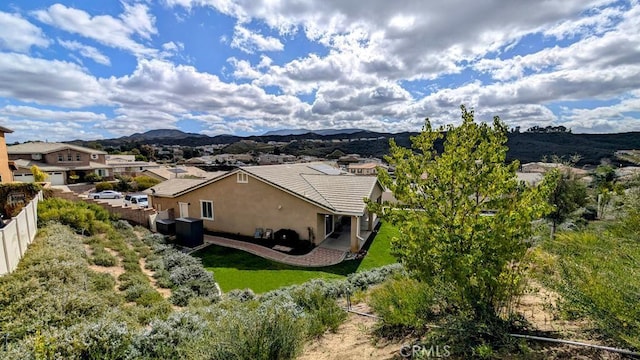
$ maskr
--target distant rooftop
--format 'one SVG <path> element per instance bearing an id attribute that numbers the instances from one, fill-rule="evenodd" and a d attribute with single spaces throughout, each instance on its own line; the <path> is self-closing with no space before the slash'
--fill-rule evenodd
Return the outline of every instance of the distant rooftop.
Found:
<path id="1" fill-rule="evenodd" d="M 107 154 L 106 152 L 89 148 L 69 144 L 61 143 L 37 142 L 30 142 L 16 145 L 8 146 L 7 149 L 8 154 L 29 154 L 40 153 L 44 154 L 62 150 L 69 149 L 86 153 L 95 154 Z"/>

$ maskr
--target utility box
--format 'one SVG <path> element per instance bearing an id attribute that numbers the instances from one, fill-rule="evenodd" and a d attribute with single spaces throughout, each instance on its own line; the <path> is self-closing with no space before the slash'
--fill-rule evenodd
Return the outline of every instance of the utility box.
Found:
<path id="1" fill-rule="evenodd" d="M 156 222 L 156 229 L 158 233 L 165 235 L 173 235 L 176 233 L 176 229 L 175 220 L 171 219 L 157 219 Z"/>
<path id="2" fill-rule="evenodd" d="M 190 218 L 179 218 L 175 219 L 176 241 L 177 245 L 188 247 L 195 247 L 204 244 L 203 220 L 195 218 Z"/>

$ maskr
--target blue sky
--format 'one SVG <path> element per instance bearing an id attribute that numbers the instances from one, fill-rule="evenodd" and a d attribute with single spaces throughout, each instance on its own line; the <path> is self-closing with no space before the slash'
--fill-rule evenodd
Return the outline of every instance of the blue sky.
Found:
<path id="1" fill-rule="evenodd" d="M 478 120 L 488 120 L 497 114 L 511 127 L 563 125 L 578 133 L 640 132 L 640 6 L 639 1 L 571 0 L 544 2 L 504 0 L 471 1 L 453 0 L 380 1 L 329 0 L 317 1 L 279 0 L 220 0 L 24 1 L 10 0 L 0 3 L 0 125 L 15 130 L 6 141 L 94 139 L 112 138 L 153 129 L 172 128 L 211 135 L 222 134 L 250 135 L 283 128 L 360 128 L 384 132 L 419 131 L 427 117 L 436 125 L 459 122 L 459 105 L 474 108 Z"/>

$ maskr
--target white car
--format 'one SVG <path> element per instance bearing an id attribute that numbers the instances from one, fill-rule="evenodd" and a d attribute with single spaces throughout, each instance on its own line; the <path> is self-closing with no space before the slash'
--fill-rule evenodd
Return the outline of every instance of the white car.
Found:
<path id="1" fill-rule="evenodd" d="M 94 193 L 90 193 L 88 196 L 89 198 L 98 199 L 118 199 L 122 197 L 122 193 L 116 191 L 110 190 L 105 190 L 103 191 Z"/>
<path id="2" fill-rule="evenodd" d="M 125 207 L 131 205 L 136 205 L 143 208 L 147 208 L 148 206 L 148 196 L 143 194 L 127 194 L 124 199 L 124 205 Z"/>

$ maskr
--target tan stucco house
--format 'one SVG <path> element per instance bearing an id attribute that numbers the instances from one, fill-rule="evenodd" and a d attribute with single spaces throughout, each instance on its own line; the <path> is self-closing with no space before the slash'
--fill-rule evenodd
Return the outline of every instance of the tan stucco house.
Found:
<path id="1" fill-rule="evenodd" d="M 61 185 L 66 184 L 77 176 L 80 181 L 84 175 L 94 172 L 103 177 L 110 177 L 109 167 L 106 163 L 106 152 L 78 146 L 62 143 L 36 142 L 29 142 L 7 147 L 9 158 L 15 162 L 17 169 L 14 173 L 14 181 L 32 182 L 31 166 L 35 165 L 49 175 L 47 181 L 54 185 Z"/>
<path id="2" fill-rule="evenodd" d="M 363 234 L 371 231 L 376 221 L 376 216 L 367 211 L 363 198 L 380 201 L 383 190 L 376 177 L 364 177 L 352 175 L 322 163 L 306 163 L 242 167 L 229 172 L 221 172 L 206 180 L 188 179 L 171 179 L 148 189 L 151 205 L 159 211 L 169 210 L 176 217 L 191 217 L 203 219 L 203 225 L 206 230 L 224 233 L 252 236 L 257 229 L 291 229 L 296 231 L 301 239 L 319 244 L 337 231 L 349 231 L 350 251 L 357 252 L 365 240 Z"/>
<path id="3" fill-rule="evenodd" d="M 47 181 L 54 185 L 62 185 L 74 182 L 83 182 L 86 175 L 93 173 L 107 180 L 112 180 L 117 175 L 126 175 L 135 176 L 141 174 L 145 169 L 159 167 L 154 163 L 135 161 L 125 158 L 109 158 L 106 152 L 94 149 L 63 143 L 35 142 L 28 142 L 22 144 L 14 145 L 7 148 L 9 159 L 14 161 L 17 169 L 14 173 L 14 180 L 22 182 L 33 182 L 33 176 L 30 169 L 34 164 L 48 175 Z"/>
<path id="4" fill-rule="evenodd" d="M 13 181 L 12 171 L 9 160 L 6 143 L 5 134 L 8 133 L 12 133 L 13 131 L 7 128 L 0 126 L 0 183 L 5 183 Z"/>

